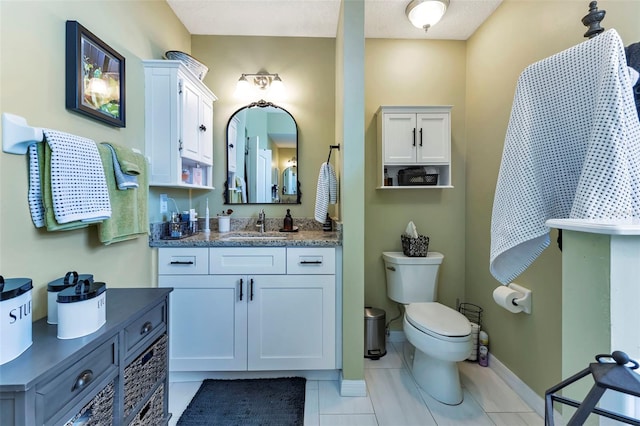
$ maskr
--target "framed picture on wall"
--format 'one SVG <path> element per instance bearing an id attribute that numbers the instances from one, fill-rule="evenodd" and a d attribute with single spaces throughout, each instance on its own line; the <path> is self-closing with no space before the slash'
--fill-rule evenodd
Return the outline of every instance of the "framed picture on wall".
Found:
<path id="1" fill-rule="evenodd" d="M 118 127 L 125 127 L 125 58 L 76 21 L 66 21 L 66 108 L 94 119 Z"/>

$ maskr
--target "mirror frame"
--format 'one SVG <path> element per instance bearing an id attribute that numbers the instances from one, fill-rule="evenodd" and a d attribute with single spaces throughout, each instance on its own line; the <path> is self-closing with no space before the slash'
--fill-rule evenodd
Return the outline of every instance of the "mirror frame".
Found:
<path id="1" fill-rule="evenodd" d="M 290 112 L 282 107 L 270 102 L 263 100 L 259 100 L 237 109 L 229 118 L 225 131 L 226 171 L 224 185 L 224 191 L 223 196 L 225 205 L 249 205 L 272 204 L 286 204 L 290 205 L 295 204 L 301 204 L 301 197 L 302 195 L 300 190 L 301 186 L 299 179 L 296 179 L 297 187 L 296 202 L 281 203 L 253 203 L 249 202 L 243 203 L 230 203 L 229 200 L 228 182 L 229 170 L 229 126 L 236 115 L 242 110 L 254 108 L 265 108 L 270 107 L 278 109 L 287 114 L 292 120 L 294 124 L 296 133 L 296 164 L 299 172 L 300 158 L 299 153 L 299 129 L 296 120 Z M 277 191 L 281 192 L 283 188 L 279 187 Z"/>

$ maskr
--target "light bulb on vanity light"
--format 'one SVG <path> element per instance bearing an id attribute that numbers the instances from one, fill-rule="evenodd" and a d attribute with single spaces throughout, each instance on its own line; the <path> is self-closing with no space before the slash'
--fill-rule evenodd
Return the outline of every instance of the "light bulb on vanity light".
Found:
<path id="1" fill-rule="evenodd" d="M 246 74 L 242 74 L 236 85 L 236 90 L 235 88 L 234 96 L 238 98 L 245 98 L 251 96 L 251 86 L 245 75 Z"/>

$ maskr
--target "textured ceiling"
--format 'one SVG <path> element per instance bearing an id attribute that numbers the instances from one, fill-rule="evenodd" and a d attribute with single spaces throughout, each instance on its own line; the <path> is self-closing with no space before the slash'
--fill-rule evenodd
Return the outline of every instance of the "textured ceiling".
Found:
<path id="1" fill-rule="evenodd" d="M 340 6 L 340 0 L 167 0 L 169 5 L 191 34 L 198 35 L 282 36 L 291 37 L 335 37 L 336 33 Z M 404 12 L 409 0 L 365 0 L 365 38 L 437 39 L 466 40 L 494 11 L 503 0 L 451 0 L 449 8 L 441 21 L 426 33 L 410 24 Z"/>

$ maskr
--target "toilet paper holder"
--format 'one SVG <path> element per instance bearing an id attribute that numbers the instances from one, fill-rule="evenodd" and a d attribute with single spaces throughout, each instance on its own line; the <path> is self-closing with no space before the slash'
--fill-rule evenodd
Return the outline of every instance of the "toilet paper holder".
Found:
<path id="1" fill-rule="evenodd" d="M 511 304 L 520 309 L 516 310 L 507 309 L 511 312 L 516 313 L 523 312 L 527 314 L 531 314 L 532 300 L 532 292 L 528 289 L 521 286 L 515 283 L 510 283 L 506 286 L 515 292 L 514 297 L 511 301 Z M 495 300 L 495 294 L 494 297 Z"/>

